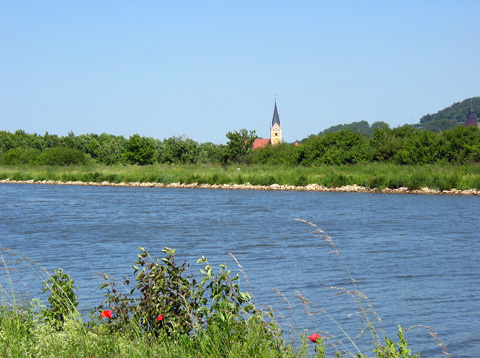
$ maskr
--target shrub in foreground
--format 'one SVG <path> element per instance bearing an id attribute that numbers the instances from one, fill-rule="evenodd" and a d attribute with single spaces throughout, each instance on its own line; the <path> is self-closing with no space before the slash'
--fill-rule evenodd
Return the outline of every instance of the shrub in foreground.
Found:
<path id="1" fill-rule="evenodd" d="M 215 273 L 205 257 L 196 261 L 205 265 L 200 271 L 201 279 L 197 280 L 193 275 L 188 273 L 188 263 L 178 264 L 174 258 L 175 250 L 166 247 L 161 251 L 168 256 L 162 259 L 153 258 L 141 247 L 140 252 L 134 266 L 135 283 L 126 278 L 122 285 L 128 290 L 128 294 L 120 293 L 115 280 L 110 279 L 108 275 L 104 275 L 105 282 L 100 287 L 107 290 L 105 302 L 97 308 L 97 312 L 104 312 L 108 309 L 108 318 L 106 322 L 111 331 L 128 330 L 131 325 L 152 337 L 157 337 L 163 334 L 170 336 L 195 335 L 207 326 L 214 324 L 228 334 L 232 328 L 242 324 L 249 318 L 249 314 L 262 315 L 256 311 L 248 293 L 240 291 L 238 274 L 232 278 L 225 265 L 220 265 L 219 273 Z"/>

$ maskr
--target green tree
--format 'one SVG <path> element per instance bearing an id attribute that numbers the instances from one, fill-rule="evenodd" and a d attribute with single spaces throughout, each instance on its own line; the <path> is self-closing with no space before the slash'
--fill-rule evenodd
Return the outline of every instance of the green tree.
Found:
<path id="1" fill-rule="evenodd" d="M 98 154 L 98 152 L 100 149 L 100 144 L 96 138 L 91 138 L 89 142 L 87 144 L 85 148 L 86 153 L 90 155 L 93 158 L 97 158 Z"/>
<path id="2" fill-rule="evenodd" d="M 132 164 L 144 165 L 153 164 L 155 161 L 155 144 L 150 138 L 142 137 L 138 134 L 133 134 L 129 139 L 126 144 L 126 152 L 124 153 L 124 157 L 127 163 Z"/>
<path id="3" fill-rule="evenodd" d="M 393 161 L 398 152 L 406 149 L 404 147 L 407 142 L 412 140 L 412 138 L 419 135 L 421 131 L 411 126 L 406 125 L 395 129 L 385 128 L 377 129 L 370 140 L 369 144 L 371 151 L 371 157 L 373 161 Z"/>
<path id="4" fill-rule="evenodd" d="M 160 163 L 187 164 L 193 164 L 198 163 L 199 147 L 197 142 L 185 136 L 175 136 L 164 140 L 163 143 L 163 150 L 160 159 Z"/>
<path id="5" fill-rule="evenodd" d="M 50 135 L 47 131 L 43 137 L 45 144 L 45 148 L 47 148 L 62 147 L 60 138 L 56 135 Z"/>
<path id="6" fill-rule="evenodd" d="M 11 149 L 15 148 L 16 147 L 13 134 L 7 131 L 0 131 L 0 152 L 4 153 Z"/>
<path id="7" fill-rule="evenodd" d="M 97 158 L 98 162 L 108 165 L 113 165 L 121 162 L 123 155 L 125 151 L 126 141 L 122 136 L 123 139 L 110 136 L 112 137 L 101 146 L 97 149 Z"/>
<path id="8" fill-rule="evenodd" d="M 439 139 L 439 156 L 445 161 L 457 164 L 461 164 L 468 161 L 475 161 L 478 156 L 478 149 L 480 145 L 480 130 L 475 127 L 460 127 L 460 126 L 441 133 Z"/>
<path id="9" fill-rule="evenodd" d="M 209 142 L 207 142 L 199 145 L 199 149 L 198 160 L 199 163 L 215 163 L 213 164 L 220 163 L 222 160 L 222 155 L 221 151 L 218 146 L 213 143 Z"/>
<path id="10" fill-rule="evenodd" d="M 225 135 L 229 140 L 224 148 L 223 146 L 222 160 L 223 164 L 242 163 L 247 162 L 247 154 L 251 149 L 254 141 L 257 137 L 255 131 L 249 131 L 245 129 L 241 129 L 240 131 L 229 132 Z"/>
<path id="11" fill-rule="evenodd" d="M 365 137 L 350 130 L 341 130 L 343 131 L 332 133 L 326 133 L 325 135 L 313 137 L 302 144 L 297 151 L 297 163 L 304 165 L 316 165 L 327 164 L 331 165 L 352 164 L 366 161 L 369 156 L 369 150 Z"/>
<path id="12" fill-rule="evenodd" d="M 398 164 L 422 164 L 435 163 L 439 158 L 438 146 L 439 140 L 439 136 L 433 132 L 424 130 L 404 140 L 401 149 L 399 149 L 393 157 L 393 161 Z"/>

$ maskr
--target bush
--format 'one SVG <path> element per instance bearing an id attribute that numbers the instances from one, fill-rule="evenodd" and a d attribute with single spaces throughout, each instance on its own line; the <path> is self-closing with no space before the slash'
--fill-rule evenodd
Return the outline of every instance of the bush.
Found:
<path id="1" fill-rule="evenodd" d="M 161 250 L 168 256 L 160 260 L 152 257 L 141 247 L 138 259 L 133 267 L 135 276 L 136 285 L 129 290 L 129 294 L 120 293 L 116 287 L 116 282 L 104 275 L 105 282 L 100 286 L 107 289 L 106 300 L 95 312 L 102 312 L 108 326 L 113 331 L 122 331 L 130 328 L 139 329 L 152 337 L 157 337 L 163 334 L 178 337 L 191 335 L 206 325 L 214 324 L 227 334 L 238 322 L 244 322 L 243 313 L 253 312 L 253 306 L 248 293 L 240 292 L 238 282 L 239 278 L 238 274 L 232 278 L 225 265 L 220 265 L 220 270 L 216 275 L 204 256 L 196 262 L 205 264 L 204 269 L 199 271 L 203 276 L 199 283 L 192 275 L 187 273 L 189 267 L 187 263 L 177 264 L 174 255 L 176 251 L 169 248 Z M 127 279 L 122 283 L 127 289 L 130 285 L 131 281 Z"/>
<path id="2" fill-rule="evenodd" d="M 40 154 L 40 150 L 32 148 L 16 148 L 8 150 L 1 159 L 1 163 L 8 165 L 18 165 L 33 164 Z"/>
<path id="3" fill-rule="evenodd" d="M 53 270 L 54 274 L 48 280 L 44 282 L 45 287 L 42 293 L 50 292 L 48 300 L 50 304 L 50 307 L 43 310 L 42 314 L 46 321 L 58 330 L 61 330 L 67 316 L 75 313 L 78 305 L 77 297 L 74 291 L 77 290 L 71 277 L 67 274 L 63 273 L 63 269 Z"/>
<path id="4" fill-rule="evenodd" d="M 44 165 L 57 166 L 78 165 L 82 165 L 86 164 L 87 160 L 86 155 L 82 152 L 78 150 L 70 148 L 58 147 L 50 148 L 41 153 L 36 162 L 37 164 Z"/>

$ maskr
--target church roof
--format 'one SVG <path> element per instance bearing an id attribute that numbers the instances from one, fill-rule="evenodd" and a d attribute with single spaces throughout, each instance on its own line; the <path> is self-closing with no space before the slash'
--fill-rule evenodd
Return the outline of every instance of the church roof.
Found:
<path id="1" fill-rule="evenodd" d="M 264 147 L 270 144 L 270 139 L 266 139 L 258 138 L 257 139 L 256 138 L 252 144 L 252 149 L 256 149 Z"/>
<path id="2" fill-rule="evenodd" d="M 278 124 L 280 127 L 280 122 L 278 113 L 276 103 L 275 101 L 274 111 L 272 121 L 272 126 L 271 124 L 272 128 L 275 124 Z"/>

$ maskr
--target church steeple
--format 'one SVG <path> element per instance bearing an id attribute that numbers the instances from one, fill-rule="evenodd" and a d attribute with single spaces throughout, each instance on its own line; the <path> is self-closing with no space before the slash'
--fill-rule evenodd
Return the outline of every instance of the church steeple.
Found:
<path id="1" fill-rule="evenodd" d="M 276 124 L 280 126 L 280 122 L 278 113 L 276 103 L 276 101 L 275 100 L 274 111 L 272 121 L 271 127 L 272 127 Z"/>
<path id="2" fill-rule="evenodd" d="M 465 122 L 465 127 L 474 126 L 474 127 L 478 127 L 477 119 L 475 113 L 473 109 L 473 105 L 471 97 L 470 99 L 470 109 Z"/>
<path id="3" fill-rule="evenodd" d="M 278 144 L 282 142 L 282 132 L 280 124 L 280 121 L 277 109 L 276 102 L 276 98 L 275 100 L 274 111 L 271 125 L 271 129 L 270 134 L 271 134 L 270 138 L 270 142 L 272 146 Z"/>

